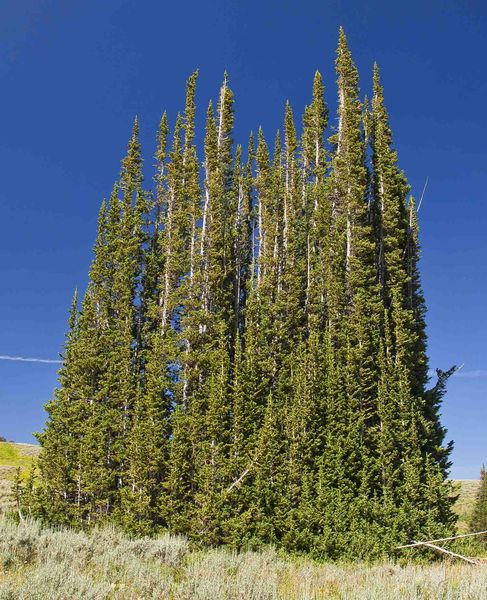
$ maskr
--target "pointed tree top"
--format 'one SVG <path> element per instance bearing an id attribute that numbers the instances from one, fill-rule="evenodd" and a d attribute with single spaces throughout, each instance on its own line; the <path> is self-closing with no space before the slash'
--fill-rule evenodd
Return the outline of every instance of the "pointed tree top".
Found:
<path id="1" fill-rule="evenodd" d="M 165 110 L 160 121 L 157 136 L 157 148 L 155 156 L 156 160 L 161 162 L 164 160 L 167 146 L 167 138 L 169 130 L 168 126 L 167 115 Z"/>
<path id="2" fill-rule="evenodd" d="M 242 147 L 241 143 L 236 145 L 235 158 L 235 169 L 238 171 L 240 167 L 241 163 L 242 153 Z"/>
<path id="3" fill-rule="evenodd" d="M 198 75 L 198 70 L 195 70 L 188 78 L 186 82 L 186 107 L 185 112 L 189 111 L 188 110 L 188 104 L 190 108 L 194 104 L 194 100 L 196 84 L 197 79 Z"/>
<path id="4" fill-rule="evenodd" d="M 112 200 L 115 198 L 119 199 L 118 198 L 119 185 L 118 181 L 115 181 L 113 185 L 112 190 L 110 197 L 110 204 L 112 204 Z"/>
<path id="5" fill-rule="evenodd" d="M 251 131 L 249 137 L 248 146 L 247 148 L 248 164 L 251 164 L 253 157 L 254 159 L 255 147 L 254 136 L 253 131 Z"/>
<path id="6" fill-rule="evenodd" d="M 73 296 L 69 312 L 69 317 L 68 322 L 69 330 L 68 337 L 72 335 L 73 331 L 76 326 L 78 317 L 78 289 L 76 286 Z"/>
<path id="7" fill-rule="evenodd" d="M 288 135 L 293 129 L 294 131 L 294 117 L 292 108 L 290 104 L 289 100 L 286 101 L 285 110 L 285 120 L 284 118 L 285 134 Z"/>
<path id="8" fill-rule="evenodd" d="M 340 28 L 339 42 L 336 54 L 336 71 L 339 77 L 338 81 L 341 88 L 343 86 L 355 88 L 358 84 L 358 73 L 351 54 L 343 28 Z"/>
<path id="9" fill-rule="evenodd" d="M 132 138 L 138 139 L 139 129 L 139 124 L 138 117 L 136 114 L 135 116 L 132 131 Z"/>
<path id="10" fill-rule="evenodd" d="M 163 129 L 167 128 L 167 113 L 168 112 L 164 111 L 161 117 L 159 125 L 159 131 L 163 130 Z"/>
<path id="11" fill-rule="evenodd" d="M 266 147 L 267 149 L 267 143 L 264 134 L 262 126 L 259 126 L 257 139 L 258 137 L 258 143 L 257 141 L 258 148 L 261 147 Z"/>
<path id="12" fill-rule="evenodd" d="M 313 82 L 313 98 L 315 99 L 322 96 L 324 92 L 324 89 L 323 78 L 320 71 L 316 70 L 314 75 Z"/>
<path id="13" fill-rule="evenodd" d="M 280 148 L 281 144 L 281 138 L 280 131 L 281 130 L 277 129 L 275 139 L 275 146 L 276 148 Z"/>
<path id="14" fill-rule="evenodd" d="M 268 147 L 264 135 L 263 130 L 261 126 L 259 126 L 258 132 L 257 155 L 257 159 L 258 163 L 268 162 Z"/>
<path id="15" fill-rule="evenodd" d="M 276 167 L 280 166 L 281 158 L 281 137 L 279 128 L 276 132 L 275 140 L 274 145 L 273 163 Z"/>
<path id="16" fill-rule="evenodd" d="M 180 151 L 181 141 L 181 132 L 183 125 L 183 119 L 180 113 L 178 112 L 174 129 L 173 139 L 173 143 L 172 148 L 173 148 L 173 152 L 177 153 Z"/>
<path id="17" fill-rule="evenodd" d="M 128 143 L 127 152 L 122 161 L 122 166 L 120 182 L 120 186 L 124 191 L 127 202 L 131 193 L 139 187 L 142 181 L 142 167 L 141 146 L 138 138 L 139 130 L 139 125 L 137 115 L 134 120 L 131 136 Z"/>
<path id="18" fill-rule="evenodd" d="M 186 83 L 186 94 L 185 109 L 184 113 L 185 115 L 186 125 L 190 130 L 190 138 L 194 131 L 195 98 L 196 82 L 198 75 L 198 70 L 195 70 L 189 77 Z"/>
<path id="19" fill-rule="evenodd" d="M 296 133 L 293 112 L 290 104 L 288 100 L 286 104 L 284 131 L 285 137 L 285 142 L 286 146 L 291 153 L 293 153 L 295 149 L 296 145 Z"/>
<path id="20" fill-rule="evenodd" d="M 373 85 L 374 95 L 376 95 L 380 90 L 381 92 L 382 88 L 380 78 L 380 71 L 377 62 L 374 62 L 373 69 Z"/>
<path id="21" fill-rule="evenodd" d="M 286 100 L 285 111 L 284 120 L 284 124 L 285 130 L 289 129 L 294 127 L 294 116 L 292 107 L 289 101 L 290 100 Z"/>
<path id="22" fill-rule="evenodd" d="M 343 26 L 340 26 L 339 31 L 339 46 L 348 47 L 348 45 L 346 35 Z"/>
<path id="23" fill-rule="evenodd" d="M 78 303 L 78 298 L 79 294 L 78 292 L 78 288 L 76 287 L 72 298 L 71 309 L 72 312 L 76 312 L 77 311 Z"/>
<path id="24" fill-rule="evenodd" d="M 98 222 L 100 223 L 104 223 L 106 219 L 107 209 L 107 203 L 106 199 L 103 199 L 103 200 L 100 207 L 98 218 Z"/>

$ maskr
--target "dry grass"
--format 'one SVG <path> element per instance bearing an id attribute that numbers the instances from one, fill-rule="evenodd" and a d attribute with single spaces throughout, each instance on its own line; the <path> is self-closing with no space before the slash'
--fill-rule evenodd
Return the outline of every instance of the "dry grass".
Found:
<path id="1" fill-rule="evenodd" d="M 163 600 L 305 600 L 331 599 L 354 600 L 389 600 L 393 599 L 424 600 L 482 599 L 487 597 L 487 567 L 439 562 L 428 565 L 398 565 L 391 563 L 376 565 L 357 564 L 353 565 L 319 564 L 308 560 L 283 557 L 273 551 L 235 553 L 223 550 L 192 552 L 184 538 L 163 535 L 159 538 L 132 540 L 111 528 L 105 528 L 89 534 L 43 528 L 37 523 L 29 520 L 17 526 L 3 517 L 0 522 L 0 600 L 69 600 L 73 599 L 108 600 L 154 599 Z"/>
<path id="2" fill-rule="evenodd" d="M 465 533 L 468 529 L 468 525 L 473 509 L 479 485 L 479 480 L 457 480 L 458 490 L 459 497 L 455 505 L 455 511 L 459 517 L 458 524 L 458 529 L 460 533 Z"/>
<path id="3" fill-rule="evenodd" d="M 40 452 L 40 447 L 39 445 L 23 443 L 14 443 L 15 447 L 18 451 L 22 457 L 34 457 L 34 458 L 38 456 Z"/>

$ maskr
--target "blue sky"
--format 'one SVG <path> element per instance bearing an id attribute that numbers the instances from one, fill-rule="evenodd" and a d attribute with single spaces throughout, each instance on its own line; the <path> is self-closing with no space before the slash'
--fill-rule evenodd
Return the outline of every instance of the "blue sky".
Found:
<path id="1" fill-rule="evenodd" d="M 487 51 L 487 4 L 479 0 L 390 2 L 385 1 L 269 0 L 225 0 L 173 2 L 124 0 L 85 1 L 37 0 L 2 0 L 0 10 L 0 355 L 57 359 L 63 339 L 67 310 L 75 286 L 85 287 L 100 200 L 109 194 L 116 177 L 135 113 L 139 116 L 147 173 L 150 178 L 155 131 L 162 111 L 166 108 L 172 124 L 183 103 L 185 78 L 196 68 L 200 69 L 198 96 L 199 142 L 207 101 L 215 96 L 226 68 L 236 97 L 236 140 L 245 142 L 249 131 L 262 125 L 270 139 L 281 124 L 284 104 L 288 98 L 298 116 L 309 99 L 313 74 L 318 67 L 324 75 L 327 101 L 334 112 L 335 96 L 334 54 L 340 25 L 344 26 L 361 75 L 361 92 L 370 93 L 373 60 L 378 60 L 400 161 L 417 197 L 428 175 L 429 181 L 420 215 L 423 253 L 422 272 L 428 311 L 429 352 L 432 368 L 465 363 L 461 372 L 450 381 L 442 416 L 455 443 L 453 477 L 476 478 L 482 461 L 487 461 L 487 373 L 486 336 L 487 128 L 485 58 Z M 44 417 L 42 406 L 53 392 L 58 364 L 0 360 L 0 434 L 18 441 L 31 441 L 31 433 L 42 428 Z"/>

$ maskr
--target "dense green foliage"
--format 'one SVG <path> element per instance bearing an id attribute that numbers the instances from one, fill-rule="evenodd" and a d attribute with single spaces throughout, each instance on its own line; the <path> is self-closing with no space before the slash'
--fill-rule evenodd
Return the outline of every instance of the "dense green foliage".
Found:
<path id="1" fill-rule="evenodd" d="M 88 288 L 80 307 L 73 302 L 58 391 L 47 406 L 49 417 L 41 442 L 38 484 L 23 495 L 32 512 L 51 522 L 81 526 L 113 520 L 132 532 L 147 534 L 163 528 L 203 544 L 257 547 L 270 542 L 291 551 L 331 557 L 376 555 L 411 537 L 437 537 L 452 530 L 451 489 L 446 481 L 451 445 L 445 445 L 438 409 L 449 373 L 438 371 L 438 384 L 427 391 L 425 311 L 418 270 L 419 248 L 415 204 L 397 160 L 377 66 L 371 104 L 359 100 L 358 74 L 342 30 L 337 53 L 338 125 L 326 143 L 328 116 L 321 74 L 315 73 L 311 101 L 304 111 L 300 134 L 290 105 L 286 104 L 282 135 L 278 132 L 271 152 L 262 130 L 250 138 L 247 153 L 233 143 L 233 96 L 226 73 L 216 107 L 208 106 L 202 174 L 194 141 L 196 72 L 188 79 L 185 110 L 177 119 L 171 137 L 165 114 L 157 134 L 156 167 L 153 191 L 143 187 L 141 152 L 136 121 L 120 176 L 109 201 L 102 205 Z"/>

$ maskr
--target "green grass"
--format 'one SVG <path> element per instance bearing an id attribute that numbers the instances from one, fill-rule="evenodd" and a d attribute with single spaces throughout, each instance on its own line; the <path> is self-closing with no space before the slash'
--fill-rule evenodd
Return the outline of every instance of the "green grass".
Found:
<path id="1" fill-rule="evenodd" d="M 0 442 L 0 466 L 27 468 L 31 463 L 33 459 L 38 453 L 38 447 L 30 444 L 16 444 L 9 442 Z"/>

